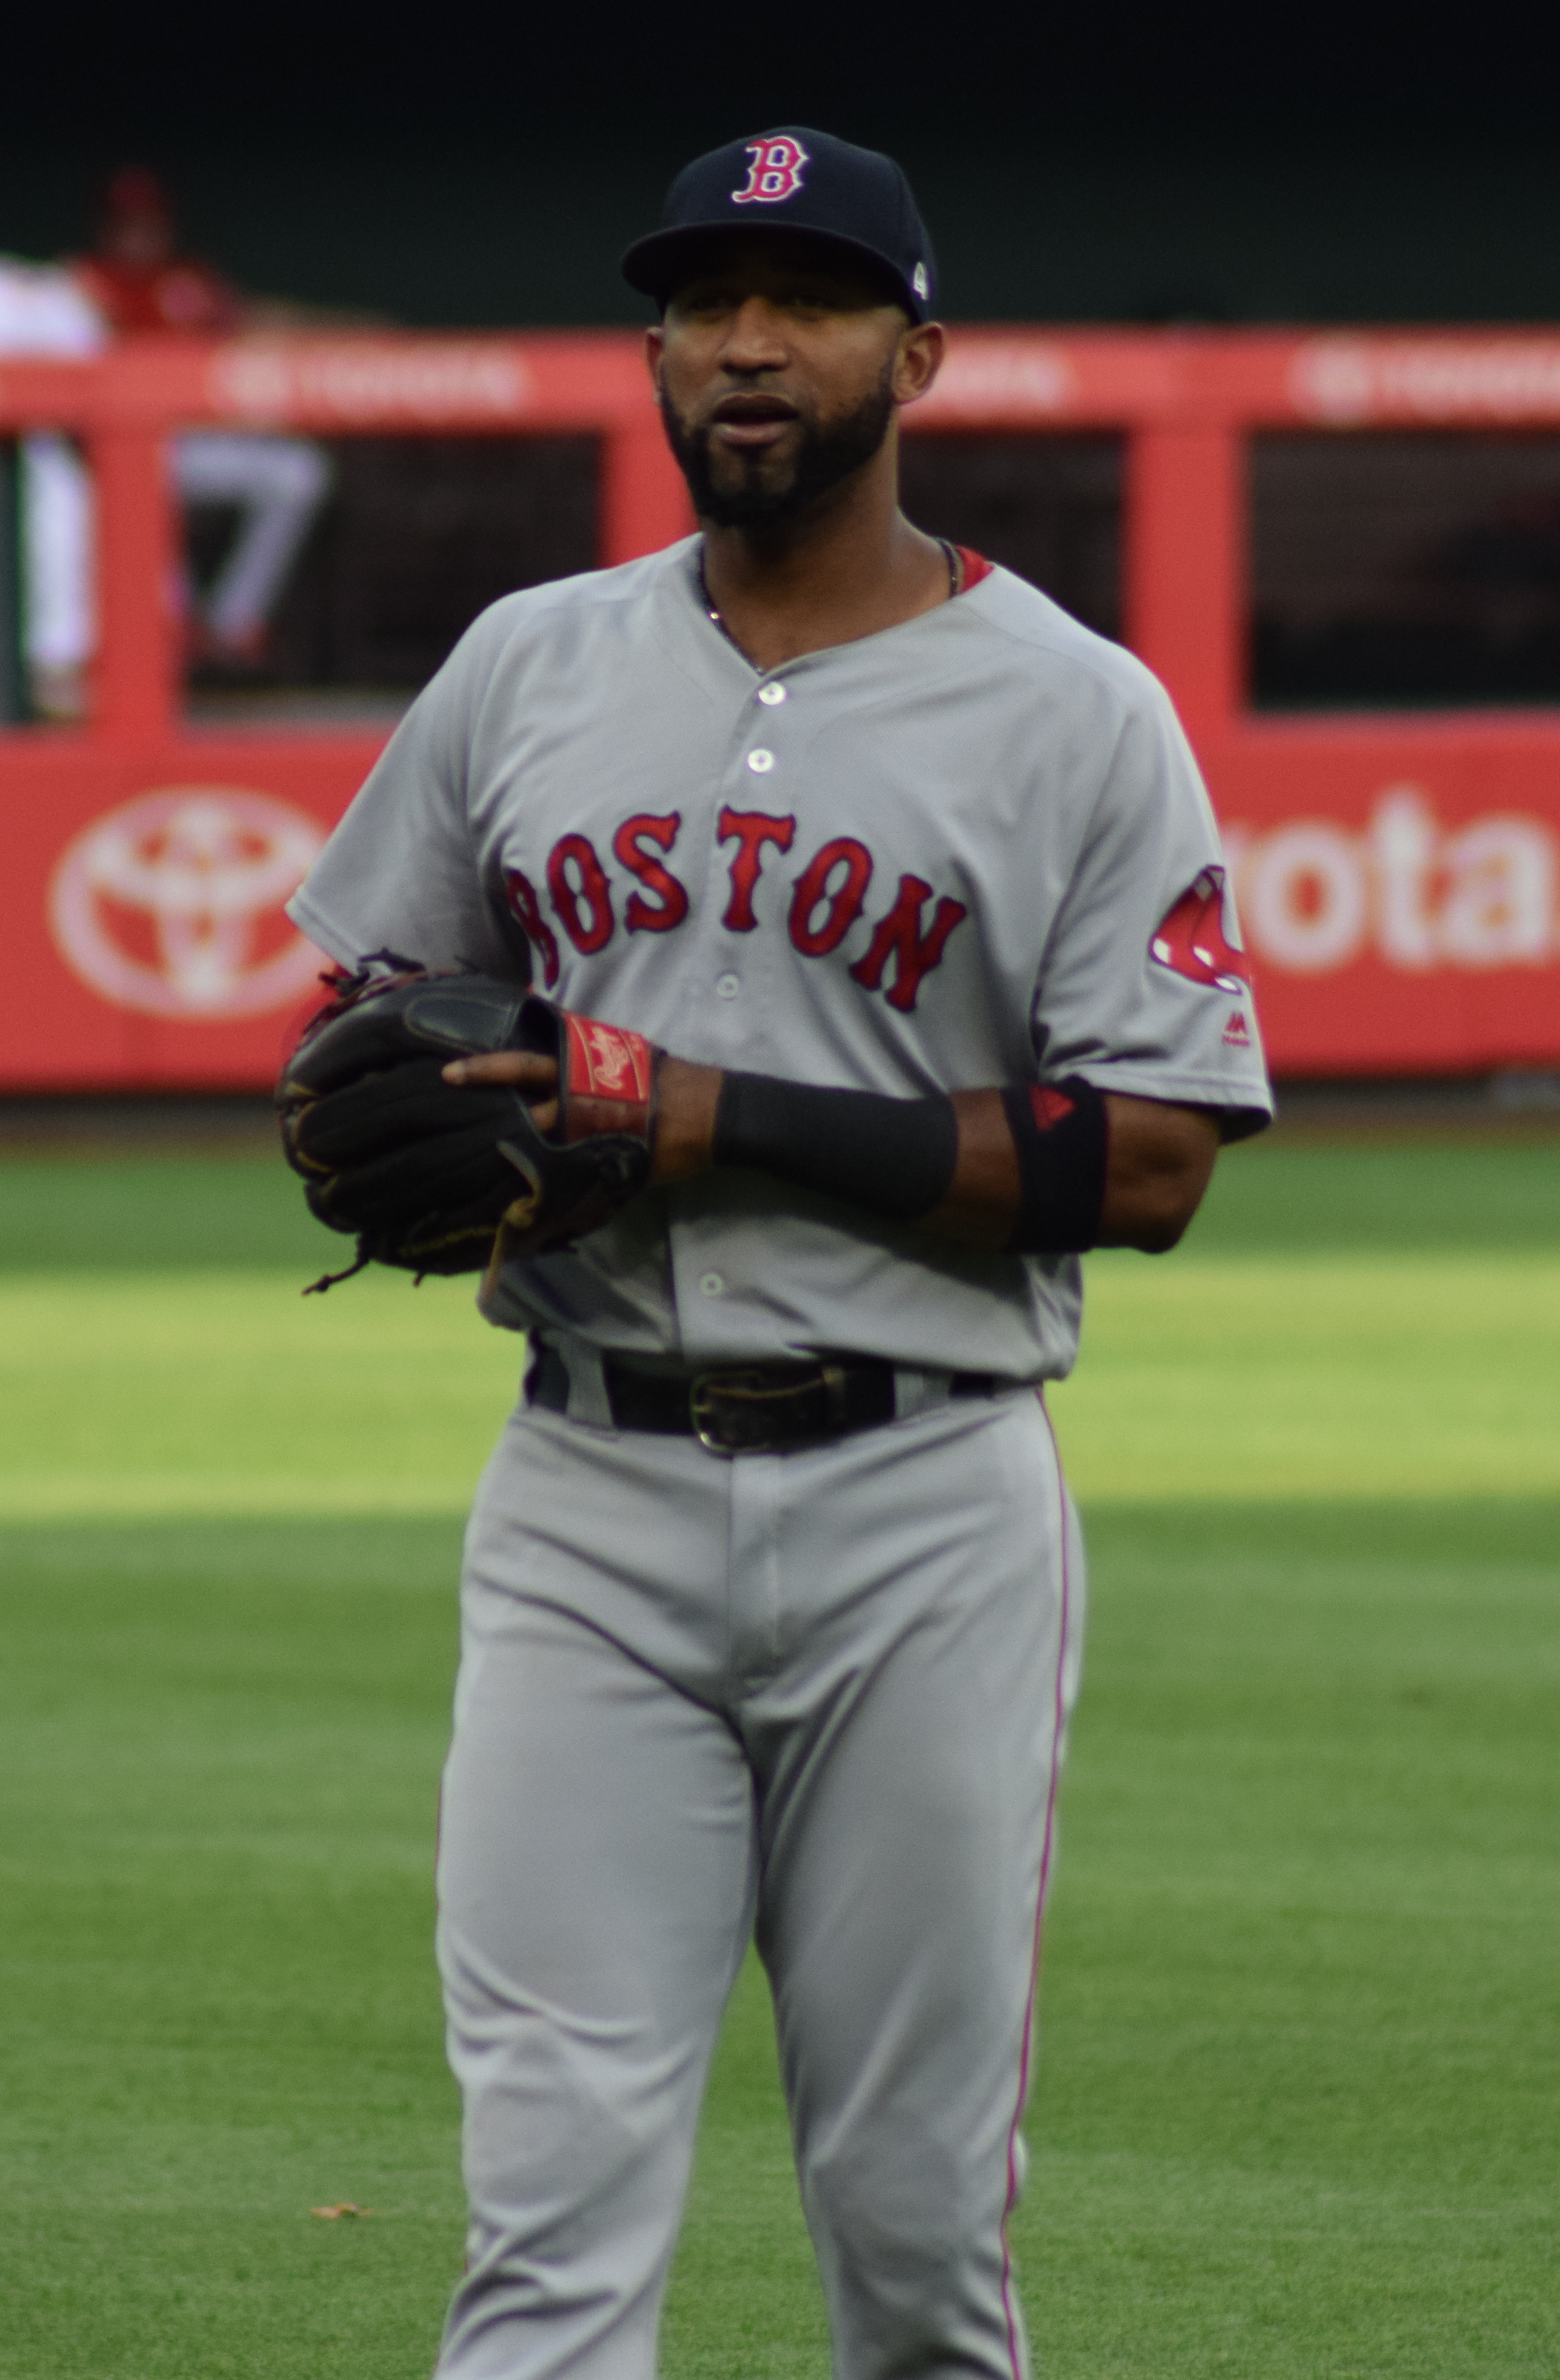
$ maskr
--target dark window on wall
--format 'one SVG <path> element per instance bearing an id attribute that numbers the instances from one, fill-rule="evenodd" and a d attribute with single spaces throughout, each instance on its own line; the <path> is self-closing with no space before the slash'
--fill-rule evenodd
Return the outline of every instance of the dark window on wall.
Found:
<path id="1" fill-rule="evenodd" d="M 937 433 L 907 434 L 902 446 L 901 499 L 906 515 L 925 532 L 970 546 L 1023 577 L 1091 628 L 1117 639 L 1121 634 L 1120 548 L 1122 441 L 1115 435 Z"/>
<path id="2" fill-rule="evenodd" d="M 599 445 L 592 437 L 416 437 L 302 442 L 326 459 L 325 486 L 306 535 L 275 593 L 262 634 L 247 652 L 225 650 L 209 625 L 216 593 L 244 529 L 244 516 L 236 504 L 187 503 L 185 510 L 191 707 L 206 714 L 249 709 L 327 711 L 403 705 L 433 674 L 474 617 L 504 593 L 597 566 Z"/>
<path id="3" fill-rule="evenodd" d="M 1560 436 L 1511 433 L 1370 433 L 1261 436 L 1252 442 L 1252 689 L 1258 708 L 1560 704 Z"/>

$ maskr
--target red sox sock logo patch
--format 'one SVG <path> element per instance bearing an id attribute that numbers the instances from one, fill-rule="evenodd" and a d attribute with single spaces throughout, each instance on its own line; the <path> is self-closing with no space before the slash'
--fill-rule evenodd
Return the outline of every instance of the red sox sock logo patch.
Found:
<path id="1" fill-rule="evenodd" d="M 1197 985 L 1215 987 L 1231 993 L 1240 993 L 1250 982 L 1250 964 L 1244 953 L 1235 948 L 1226 938 L 1223 923 L 1225 868 L 1211 866 L 1202 870 L 1165 916 L 1150 941 L 1150 955 L 1155 962 Z"/>
<path id="2" fill-rule="evenodd" d="M 778 203 L 790 198 L 802 188 L 803 169 L 811 161 L 804 146 L 791 136 L 780 135 L 746 142 L 750 161 L 748 184 L 730 194 L 734 203 Z"/>

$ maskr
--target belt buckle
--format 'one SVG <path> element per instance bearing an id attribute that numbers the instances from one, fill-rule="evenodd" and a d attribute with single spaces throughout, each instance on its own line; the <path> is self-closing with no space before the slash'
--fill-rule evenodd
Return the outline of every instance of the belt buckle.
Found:
<path id="1" fill-rule="evenodd" d="M 785 1409 L 790 1401 L 821 1386 L 820 1381 L 804 1371 L 801 1378 L 779 1382 L 761 1366 L 699 1373 L 689 1386 L 689 1410 L 694 1431 L 701 1445 L 710 1453 L 728 1459 L 742 1453 L 779 1452 L 808 1434 L 792 1428 L 775 1436 L 770 1427 L 776 1408 Z"/>

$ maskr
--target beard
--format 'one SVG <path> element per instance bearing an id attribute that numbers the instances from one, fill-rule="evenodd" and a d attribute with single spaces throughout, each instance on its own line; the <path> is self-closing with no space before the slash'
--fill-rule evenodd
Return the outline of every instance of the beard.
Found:
<path id="1" fill-rule="evenodd" d="M 762 530 L 788 525 L 879 452 L 894 413 L 891 361 L 876 387 L 850 411 L 821 423 L 799 417 L 792 458 L 780 465 L 770 454 L 723 453 L 716 463 L 710 427 L 693 429 L 662 391 L 660 407 L 669 443 L 686 480 L 697 516 L 719 527 Z"/>

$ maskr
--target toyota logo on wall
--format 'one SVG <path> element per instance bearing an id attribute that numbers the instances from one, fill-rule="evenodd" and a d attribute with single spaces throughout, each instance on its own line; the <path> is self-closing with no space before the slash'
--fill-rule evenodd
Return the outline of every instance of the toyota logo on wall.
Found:
<path id="1" fill-rule="evenodd" d="M 66 962 L 92 990 L 120 1007 L 183 1022 L 226 1022 L 279 1008 L 305 993 L 320 968 L 319 953 L 289 922 L 283 911 L 325 839 L 322 829 L 309 815 L 268 794 L 218 787 L 182 786 L 145 794 L 97 818 L 67 846 L 56 868 L 50 893 L 50 926 Z"/>

